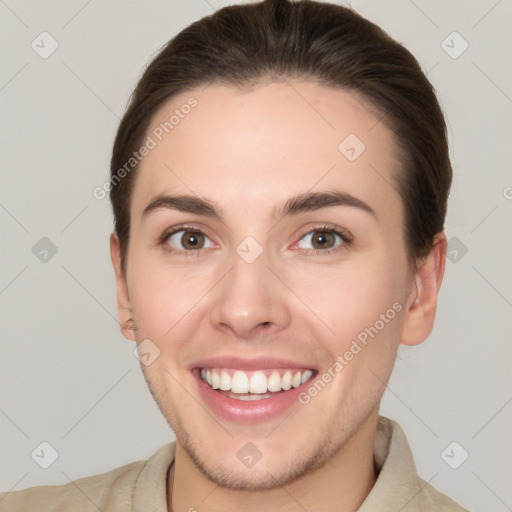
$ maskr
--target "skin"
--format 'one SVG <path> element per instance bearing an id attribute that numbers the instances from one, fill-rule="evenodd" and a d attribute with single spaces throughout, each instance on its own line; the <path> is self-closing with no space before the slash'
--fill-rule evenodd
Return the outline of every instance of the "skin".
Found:
<path id="1" fill-rule="evenodd" d="M 131 226 L 125 273 L 121 268 L 119 241 L 114 233 L 111 238 L 111 253 L 117 281 L 118 308 L 121 325 L 133 317 L 138 330 L 121 329 L 125 337 L 138 343 L 149 338 L 161 352 L 151 365 L 142 367 L 148 386 L 177 437 L 176 461 L 169 477 L 175 480 L 168 498 L 170 510 L 233 511 L 357 510 L 374 485 L 373 448 L 379 404 L 394 363 L 399 343 L 415 345 L 426 339 L 432 329 L 438 292 L 444 272 L 446 237 L 440 232 L 429 255 L 412 267 L 406 257 L 402 200 L 394 187 L 393 173 L 398 172 L 394 136 L 355 93 L 326 88 L 313 82 L 295 80 L 266 83 L 243 89 L 225 85 L 210 85 L 172 97 L 154 116 L 152 127 L 164 121 L 192 95 L 199 103 L 140 163 L 131 204 Z M 198 359 L 213 356 L 255 357 L 269 354 L 317 368 L 322 375 L 365 328 L 371 326 L 396 302 L 404 308 L 306 405 L 294 404 L 292 414 L 252 425 L 240 425 L 208 413 L 189 368 Z M 294 194 L 329 190 L 344 191 L 370 205 L 376 216 L 351 206 L 333 206 L 276 219 L 275 210 Z M 191 194 L 214 201 L 222 211 L 222 221 L 162 207 L 143 217 L 144 208 L 159 194 Z M 162 235 L 184 222 L 205 233 L 204 246 L 192 255 L 186 253 L 186 232 L 159 244 Z M 306 235 L 328 223 L 350 234 L 351 244 L 331 236 L 326 247 Z M 364 142 L 366 150 L 352 163 L 337 148 L 351 132 Z M 237 255 L 237 245 L 250 234 L 264 251 L 252 264 Z M 263 458 L 251 468 L 244 467 L 236 454 L 249 440 L 257 446 Z M 325 255 L 325 247 L 335 250 Z"/>

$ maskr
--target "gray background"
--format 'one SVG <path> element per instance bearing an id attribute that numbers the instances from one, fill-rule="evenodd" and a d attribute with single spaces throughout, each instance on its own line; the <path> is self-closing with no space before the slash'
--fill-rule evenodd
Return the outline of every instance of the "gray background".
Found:
<path id="1" fill-rule="evenodd" d="M 150 395 L 133 352 L 134 344 L 122 338 L 117 325 L 114 280 L 107 246 L 112 223 L 108 199 L 96 200 L 91 191 L 105 182 L 114 134 L 130 93 L 145 64 L 166 41 L 183 27 L 229 2 L 207 1 L 30 1 L 0 0 L 1 102 L 1 165 L 0 219 L 2 234 L 0 289 L 1 321 L 1 490 L 20 489 L 34 485 L 67 483 L 71 479 L 101 472 L 148 456 L 174 437 Z M 448 261 L 435 330 L 427 342 L 415 348 L 402 347 L 382 405 L 382 413 L 399 421 L 409 438 L 421 476 L 472 510 L 512 511 L 512 458 L 511 311 L 512 307 L 511 242 L 512 177 L 511 173 L 512 75 L 510 64 L 512 5 L 510 1 L 401 1 L 357 0 L 351 6 L 380 25 L 415 54 L 437 90 L 448 120 L 455 177 L 447 226 L 452 261 Z M 60 46 L 45 60 L 31 47 L 32 40 L 46 51 L 52 46 L 42 32 L 47 30 Z M 56 254 L 42 252 L 48 242 L 38 242 L 45 236 L 58 248 Z M 39 466 L 52 461 L 45 440 L 59 453 L 47 470 Z M 456 30 L 469 45 L 463 54 L 464 41 L 452 33 Z"/>

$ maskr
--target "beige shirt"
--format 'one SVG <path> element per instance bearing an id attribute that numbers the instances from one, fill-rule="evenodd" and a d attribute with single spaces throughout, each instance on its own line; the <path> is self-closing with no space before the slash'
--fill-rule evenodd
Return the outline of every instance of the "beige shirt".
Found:
<path id="1" fill-rule="evenodd" d="M 166 491 L 168 469 L 174 459 L 175 441 L 162 447 L 146 461 L 138 461 L 101 474 L 82 478 L 63 485 L 41 486 L 0 494 L 0 511 L 5 512 L 99 512 L 167 512 Z M 360 508 L 358 512 L 421 512 L 425 511 L 450 512 L 461 512 L 466 511 L 447 496 L 437 491 L 430 485 L 418 477 L 411 451 L 404 433 L 397 423 L 380 416 L 376 437 L 374 452 L 374 459 L 379 472 L 375 485 Z"/>

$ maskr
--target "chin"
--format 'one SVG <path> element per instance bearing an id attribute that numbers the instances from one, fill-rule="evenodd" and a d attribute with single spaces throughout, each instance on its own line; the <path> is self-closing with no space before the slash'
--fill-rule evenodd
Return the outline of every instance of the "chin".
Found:
<path id="1" fill-rule="evenodd" d="M 283 460 L 283 453 L 274 453 L 272 458 L 266 459 L 262 456 L 261 460 L 247 462 L 251 467 L 244 467 L 243 455 L 239 455 L 240 451 L 233 453 L 233 464 L 226 464 L 226 453 L 220 454 L 205 454 L 204 445 L 198 450 L 187 435 L 182 437 L 177 433 L 178 441 L 193 463 L 206 478 L 218 486 L 226 489 L 244 491 L 263 491 L 276 489 L 292 483 L 304 475 L 312 472 L 323 465 L 329 457 L 326 443 L 316 451 L 313 446 L 309 445 L 310 453 L 298 447 L 292 451 L 289 460 Z M 221 464 L 214 464 L 214 460 L 219 460 Z"/>

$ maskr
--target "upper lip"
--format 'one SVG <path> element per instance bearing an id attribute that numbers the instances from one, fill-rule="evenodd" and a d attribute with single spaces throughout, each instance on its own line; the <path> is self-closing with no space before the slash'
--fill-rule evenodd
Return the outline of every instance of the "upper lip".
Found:
<path id="1" fill-rule="evenodd" d="M 308 363 L 302 363 L 269 356 L 261 356 L 253 358 L 242 358 L 231 356 L 218 356 L 195 361 L 190 367 L 190 369 L 197 368 L 226 368 L 252 371 L 264 369 L 284 368 L 297 369 L 316 369 Z"/>

